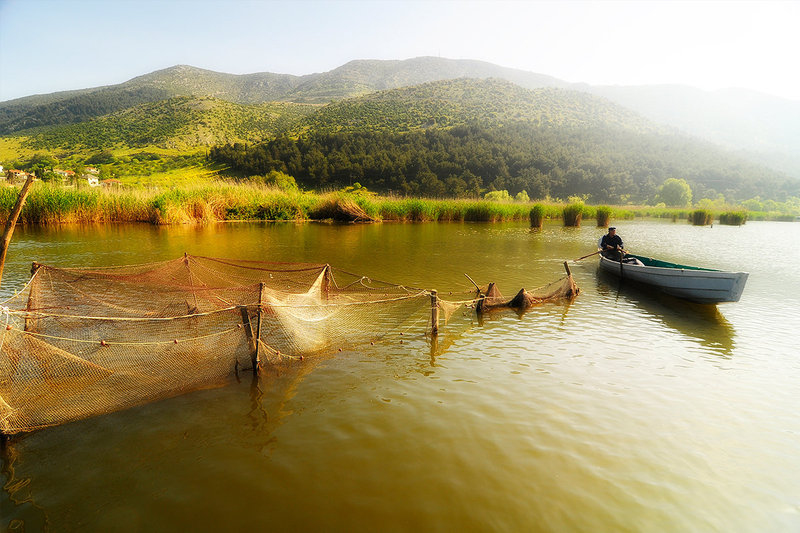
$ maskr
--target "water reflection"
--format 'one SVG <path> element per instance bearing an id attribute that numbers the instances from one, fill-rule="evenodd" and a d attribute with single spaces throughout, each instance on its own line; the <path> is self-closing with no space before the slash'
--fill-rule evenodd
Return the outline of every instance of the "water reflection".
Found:
<path id="1" fill-rule="evenodd" d="M 0 436 L 0 482 L 3 490 L 0 496 L 0 530 L 9 532 L 46 530 L 48 525 L 46 514 L 40 507 L 35 504 L 29 489 L 31 479 L 16 475 L 15 464 L 19 458 L 20 452 L 12 440 Z M 8 512 L 13 508 L 20 510 L 20 512 Z M 24 520 L 16 516 L 25 516 Z"/>
<path id="2" fill-rule="evenodd" d="M 573 270 L 583 293 L 571 304 L 546 304 L 517 317 L 510 310 L 482 317 L 453 315 L 433 344 L 425 333 L 431 310 L 422 310 L 418 321 L 392 327 L 372 345 L 254 379 L 242 372 L 241 382 L 43 431 L 13 441 L 0 458 L 0 531 L 18 529 L 144 530 L 154 522 L 162 529 L 276 530 L 467 529 L 510 530 L 587 531 L 620 531 L 636 524 L 647 530 L 797 531 L 796 480 L 800 478 L 797 456 L 798 366 L 795 343 L 798 272 L 798 225 L 755 223 L 738 228 L 701 229 L 664 222 L 626 221 L 626 243 L 648 255 L 679 260 L 701 249 L 713 267 L 750 270 L 746 303 L 716 307 L 699 306 L 618 284 L 617 278 L 599 278 L 589 259 Z M 531 233 L 526 225 L 463 224 L 387 224 L 368 227 L 252 224 L 164 228 L 138 227 L 66 228 L 43 231 L 20 228 L 6 266 L 9 292 L 27 282 L 31 259 L 59 265 L 123 264 L 173 258 L 183 253 L 252 259 L 323 262 L 374 277 L 442 289 L 459 286 L 465 271 L 478 281 L 495 281 L 503 287 L 541 286 L 562 272 L 561 261 L 586 255 L 598 236 L 596 227 L 568 231 L 549 224 Z M 739 243 L 758 240 L 765 253 L 743 258 Z"/>
<path id="3" fill-rule="evenodd" d="M 693 303 L 656 291 L 651 290 L 636 284 L 630 283 L 597 268 L 597 293 L 604 298 L 613 298 L 617 303 L 621 299 L 632 303 L 652 317 L 657 319 L 665 326 L 697 340 L 705 347 L 711 349 L 713 353 L 728 358 L 733 355 L 735 332 L 733 325 L 722 315 L 717 306 Z"/>
<path id="4" fill-rule="evenodd" d="M 202 462 L 209 468 L 208 450 L 231 446 L 268 455 L 277 444 L 276 431 L 292 413 L 286 406 L 306 377 L 322 364 L 332 358 L 332 354 L 268 365 L 258 374 L 245 370 L 221 388 L 200 391 L 110 414 L 78 421 L 40 431 L 3 438 L 0 442 L 0 531 L 38 531 L 47 529 L 47 524 L 68 525 L 70 514 L 85 504 L 126 513 L 127 487 L 135 486 L 146 493 L 158 493 L 167 489 L 158 484 L 180 472 L 186 472 L 187 464 Z M 97 493 L 95 489 L 103 472 L 114 472 L 116 491 Z M 98 517 L 90 529 L 104 529 L 110 518 Z M 53 491 L 52 487 L 72 487 L 71 491 Z M 103 457 L 103 468 L 97 466 L 99 455 Z"/>

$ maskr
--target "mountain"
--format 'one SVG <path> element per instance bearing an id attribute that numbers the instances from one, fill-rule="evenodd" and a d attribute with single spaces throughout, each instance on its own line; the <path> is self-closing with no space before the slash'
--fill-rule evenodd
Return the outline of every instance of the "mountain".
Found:
<path id="1" fill-rule="evenodd" d="M 179 96 L 211 97 L 239 104 L 256 104 L 274 101 L 323 104 L 380 91 L 457 78 L 496 78 L 506 80 L 525 88 L 564 88 L 602 96 L 655 122 L 676 128 L 686 133 L 722 146 L 760 164 L 766 164 L 800 179 L 800 156 L 795 148 L 800 145 L 800 101 L 787 100 L 742 90 L 707 91 L 681 86 L 592 86 L 585 84 L 572 84 L 547 75 L 512 69 L 476 60 L 457 60 L 435 57 L 420 57 L 406 60 L 354 60 L 328 72 L 299 76 L 269 73 L 233 75 L 180 65 L 143 75 L 117 85 L 27 97 L 0 103 L 0 135 L 8 135 L 34 128 L 77 123 L 140 105 Z"/>
<path id="2" fill-rule="evenodd" d="M 164 100 L 142 104 L 97 118 L 74 124 L 45 128 L 31 132 L 26 145 L 35 150 L 80 150 L 93 151 L 118 147 L 127 148 L 158 147 L 164 149 L 186 149 L 223 143 L 245 141 L 255 142 L 271 138 L 288 130 L 305 117 L 319 109 L 318 105 L 275 102 L 249 105 L 233 103 L 213 97 L 178 96 Z"/>
<path id="3" fill-rule="evenodd" d="M 800 144 L 800 103 L 742 91 L 710 92 L 679 86 L 599 87 L 568 83 L 546 75 L 506 68 L 480 61 L 423 57 L 399 61 L 356 60 L 327 72 L 298 76 L 268 73 L 233 75 L 181 65 L 146 74 L 117 85 L 27 97 L 0 103 L 0 135 L 17 135 L 29 150 L 60 150 L 67 157 L 80 158 L 82 154 L 107 149 L 155 147 L 189 149 L 216 144 L 263 141 L 284 135 L 296 136 L 396 134 L 467 127 L 493 130 L 492 139 L 504 138 L 495 131 L 515 126 L 517 136 L 550 137 L 548 149 L 557 152 L 562 149 L 557 143 L 583 143 L 584 166 L 594 166 L 589 153 L 594 145 L 607 161 L 587 173 L 613 172 L 613 149 L 625 151 L 628 162 L 635 160 L 630 150 L 644 150 L 640 171 L 628 163 L 628 172 L 650 172 L 652 182 L 669 171 L 679 177 L 695 175 L 706 192 L 755 190 L 742 184 L 762 180 L 777 198 L 795 190 L 795 185 L 775 185 L 783 179 L 778 172 L 764 170 L 765 165 L 800 178 L 800 157 L 794 148 Z M 702 166 L 707 176 L 700 181 L 698 171 Z M 678 131 L 694 135 L 694 140 L 678 135 Z M 669 154 L 658 161 L 650 156 Z M 513 144 L 520 142 L 516 136 L 507 140 Z"/>
<path id="4" fill-rule="evenodd" d="M 309 76 L 293 90 L 288 92 L 283 99 L 300 102 L 326 103 L 348 97 L 363 95 L 373 92 L 422 84 L 437 81 L 460 78 L 497 78 L 507 80 L 526 88 L 553 87 L 568 87 L 569 83 L 550 76 L 502 67 L 490 63 L 473 60 L 456 60 L 433 57 L 419 57 L 406 60 L 355 60 L 326 73 Z"/>
<path id="5" fill-rule="evenodd" d="M 374 131 L 399 132 L 435 127 L 442 128 L 472 124 L 491 126 L 515 122 L 523 122 L 546 127 L 616 127 L 641 132 L 651 132 L 664 130 L 635 113 L 606 99 L 575 91 L 555 88 L 526 89 L 505 80 L 460 78 L 426 83 L 415 86 L 369 93 L 364 96 L 337 101 L 325 106 L 299 123 L 302 129 L 316 133 L 336 133 Z"/>
<path id="6" fill-rule="evenodd" d="M 401 61 L 382 61 L 374 60 L 352 61 L 329 72 L 301 76 L 267 73 L 239 75 L 221 73 L 184 65 L 179 65 L 134 78 L 121 84 L 91 89 L 32 96 L 0 103 L 0 136 L 38 127 L 77 123 L 145 103 L 154 102 L 177 96 L 208 96 L 240 104 L 254 104 L 276 101 L 307 103 L 323 103 L 382 90 L 459 77 L 480 78 L 496 77 L 508 80 L 529 88 L 538 87 L 567 86 L 567 83 L 548 76 L 510 69 L 479 61 L 423 57 Z"/>
<path id="7" fill-rule="evenodd" d="M 147 103 L 159 102 L 177 96 L 211 97 L 239 104 L 255 104 L 281 100 L 283 95 L 296 86 L 301 78 L 289 75 L 263 73 L 246 75 L 236 75 L 220 73 L 183 65 L 180 65 L 134 78 L 122 84 L 78 91 L 72 91 L 43 96 L 39 95 L 0 103 L 0 134 L 8 134 L 39 127 L 79 123 Z"/>
<path id="8" fill-rule="evenodd" d="M 332 103 L 299 120 L 286 134 L 260 144 L 218 146 L 210 150 L 211 159 L 245 176 L 280 171 L 292 175 L 309 188 L 338 187 L 358 182 L 374 191 L 436 196 L 473 196 L 487 190 L 507 190 L 514 195 L 523 191 L 536 198 L 586 196 L 590 201 L 619 203 L 652 201 L 660 185 L 671 176 L 687 179 L 698 198 L 716 198 L 720 194 L 732 201 L 749 199 L 758 195 L 773 197 L 800 195 L 800 181 L 792 181 L 777 172 L 746 161 L 722 149 L 654 123 L 606 98 L 560 88 L 526 89 L 505 80 L 452 79 L 377 92 Z"/>

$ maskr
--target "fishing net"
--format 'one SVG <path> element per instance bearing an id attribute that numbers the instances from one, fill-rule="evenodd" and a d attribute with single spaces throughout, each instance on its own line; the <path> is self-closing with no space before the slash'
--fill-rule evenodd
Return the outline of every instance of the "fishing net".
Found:
<path id="1" fill-rule="evenodd" d="M 253 365 L 289 365 L 302 358 L 372 341 L 412 319 L 430 315 L 430 296 L 427 291 L 372 280 L 318 264 L 274 263 L 187 256 L 175 260 L 136 266 L 90 269 L 57 268 L 34 264 L 32 277 L 23 291 L 3 303 L 0 336 L 0 431 L 8 434 L 40 428 L 113 411 L 218 384 Z"/>
<path id="2" fill-rule="evenodd" d="M 0 328 L 0 432 L 10 435 L 119 410 L 223 383 L 240 371 L 297 364 L 306 357 L 325 354 L 371 342 L 393 331 L 413 325 L 428 331 L 441 310 L 444 323 L 457 308 L 476 307 L 476 297 L 450 302 L 433 297 L 431 291 L 373 280 L 321 264 L 264 262 L 186 256 L 174 260 L 133 266 L 85 269 L 58 268 L 34 263 L 30 280 L 23 290 L 2 304 Z M 566 294 L 561 284 L 541 301 Z"/>

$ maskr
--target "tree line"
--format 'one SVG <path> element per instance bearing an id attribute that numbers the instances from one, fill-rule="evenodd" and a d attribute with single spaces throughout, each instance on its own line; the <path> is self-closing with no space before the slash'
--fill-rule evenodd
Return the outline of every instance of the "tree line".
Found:
<path id="1" fill-rule="evenodd" d="M 663 182 L 670 178 L 684 179 L 690 184 L 696 198 L 717 198 L 722 194 L 728 201 L 738 201 L 759 195 L 779 200 L 800 195 L 800 183 L 763 168 L 752 165 L 704 145 L 681 137 L 603 127 L 544 127 L 523 122 L 498 126 L 462 125 L 447 129 L 431 129 L 399 133 L 372 131 L 340 133 L 308 133 L 295 139 L 285 136 L 260 144 L 237 143 L 212 147 L 208 155 L 211 161 L 225 165 L 240 175 L 264 175 L 273 170 L 293 175 L 304 187 L 319 189 L 341 187 L 358 183 L 378 192 L 435 197 L 475 197 L 490 191 L 507 190 L 512 196 L 524 191 L 532 198 L 562 198 L 579 196 L 596 203 L 653 202 Z"/>

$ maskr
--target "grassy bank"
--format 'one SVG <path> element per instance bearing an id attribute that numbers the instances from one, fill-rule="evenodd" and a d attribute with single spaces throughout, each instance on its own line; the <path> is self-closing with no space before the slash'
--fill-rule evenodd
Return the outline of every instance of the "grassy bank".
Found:
<path id="1" fill-rule="evenodd" d="M 164 190 L 152 189 L 73 189 L 36 184 L 29 196 L 20 219 L 21 223 L 46 225 L 68 223 L 121 222 L 143 222 L 157 224 L 209 223 L 239 220 L 312 220 L 367 221 L 468 221 L 486 222 L 525 221 L 540 218 L 544 220 L 563 220 L 565 210 L 574 211 L 577 204 L 498 202 L 482 200 L 427 199 L 373 196 L 335 192 L 322 195 L 297 191 L 286 191 L 266 186 L 226 184 L 217 182 Z M 640 217 L 668 218 L 676 221 L 687 221 L 692 211 L 688 209 L 655 208 L 646 206 L 630 207 L 589 206 L 579 204 L 583 220 L 596 219 L 599 213 L 604 220 L 628 220 Z M 4 222 L 17 197 L 18 188 L 3 186 L 0 190 L 0 221 Z M 750 220 L 790 220 L 794 218 L 791 214 L 749 212 L 746 218 Z"/>

